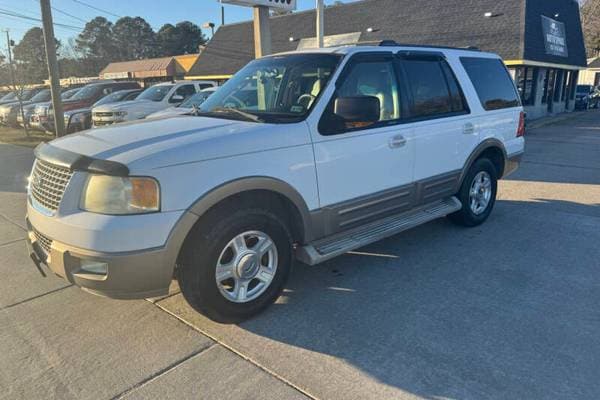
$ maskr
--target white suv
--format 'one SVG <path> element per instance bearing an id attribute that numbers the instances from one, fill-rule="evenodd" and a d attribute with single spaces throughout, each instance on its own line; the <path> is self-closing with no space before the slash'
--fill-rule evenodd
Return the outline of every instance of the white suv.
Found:
<path id="1" fill-rule="evenodd" d="M 252 61 L 199 107 L 186 115 L 117 126 L 64 138 L 39 146 L 30 180 L 28 203 L 29 248 L 36 265 L 45 264 L 54 272 L 87 291 L 115 298 L 143 298 L 165 295 L 175 276 L 186 299 L 194 308 L 217 321 L 238 322 L 259 312 L 279 297 L 295 259 L 312 265 L 445 215 L 460 225 L 475 226 L 486 221 L 494 205 L 498 180 L 515 170 L 524 151 L 524 117 L 517 90 L 499 56 L 472 50 L 392 45 L 386 42 L 380 46 L 352 46 L 281 54 Z"/>
<path id="2" fill-rule="evenodd" d="M 103 105 L 93 108 L 92 113 L 92 123 L 94 128 L 110 125 L 117 123 L 142 119 L 151 114 L 180 104 L 188 98 L 204 89 L 216 86 L 215 82 L 209 81 L 181 81 L 172 83 L 161 83 L 150 87 L 143 91 L 135 100 L 131 101 Z"/>

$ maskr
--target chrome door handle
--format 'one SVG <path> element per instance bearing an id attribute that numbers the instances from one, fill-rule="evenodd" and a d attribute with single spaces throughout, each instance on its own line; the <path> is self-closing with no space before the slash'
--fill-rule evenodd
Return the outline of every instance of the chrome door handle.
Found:
<path id="1" fill-rule="evenodd" d="M 463 128 L 463 133 L 469 135 L 474 134 L 475 132 L 475 125 L 472 123 L 466 123 Z"/>
<path id="2" fill-rule="evenodd" d="M 389 141 L 389 147 L 392 148 L 398 148 L 402 147 L 406 145 L 407 141 L 404 136 L 400 135 L 399 135 L 392 137 Z"/>

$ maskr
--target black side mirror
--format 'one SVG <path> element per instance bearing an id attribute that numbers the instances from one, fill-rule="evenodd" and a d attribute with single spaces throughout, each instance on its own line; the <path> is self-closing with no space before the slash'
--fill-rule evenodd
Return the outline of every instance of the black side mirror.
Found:
<path id="1" fill-rule="evenodd" d="M 381 109 L 380 101 L 377 97 L 371 96 L 359 96 L 355 97 L 341 97 L 336 99 L 334 107 L 334 114 L 342 119 L 346 122 L 367 123 L 374 123 L 379 121 Z"/>

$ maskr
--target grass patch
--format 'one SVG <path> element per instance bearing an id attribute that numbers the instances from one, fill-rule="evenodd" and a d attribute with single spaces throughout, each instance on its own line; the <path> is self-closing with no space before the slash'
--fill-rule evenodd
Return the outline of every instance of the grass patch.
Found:
<path id="1" fill-rule="evenodd" d="M 54 139 L 54 136 L 37 131 L 29 130 L 29 136 L 26 136 L 25 129 L 0 126 L 0 142 L 10 144 L 34 148 L 42 142 L 47 142 Z"/>

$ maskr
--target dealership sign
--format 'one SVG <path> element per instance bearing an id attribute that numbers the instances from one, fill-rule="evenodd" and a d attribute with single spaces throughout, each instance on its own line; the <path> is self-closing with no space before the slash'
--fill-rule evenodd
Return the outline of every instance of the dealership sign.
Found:
<path id="1" fill-rule="evenodd" d="M 542 26 L 543 30 L 546 53 L 550 55 L 565 57 L 568 57 L 568 50 L 566 40 L 566 31 L 564 23 L 555 20 L 542 15 Z"/>
<path id="2" fill-rule="evenodd" d="M 292 11 L 296 9 L 296 0 L 221 0 L 222 3 L 232 4 L 250 7 L 259 6 L 264 6 L 272 8 L 284 9 L 285 10 Z"/>

